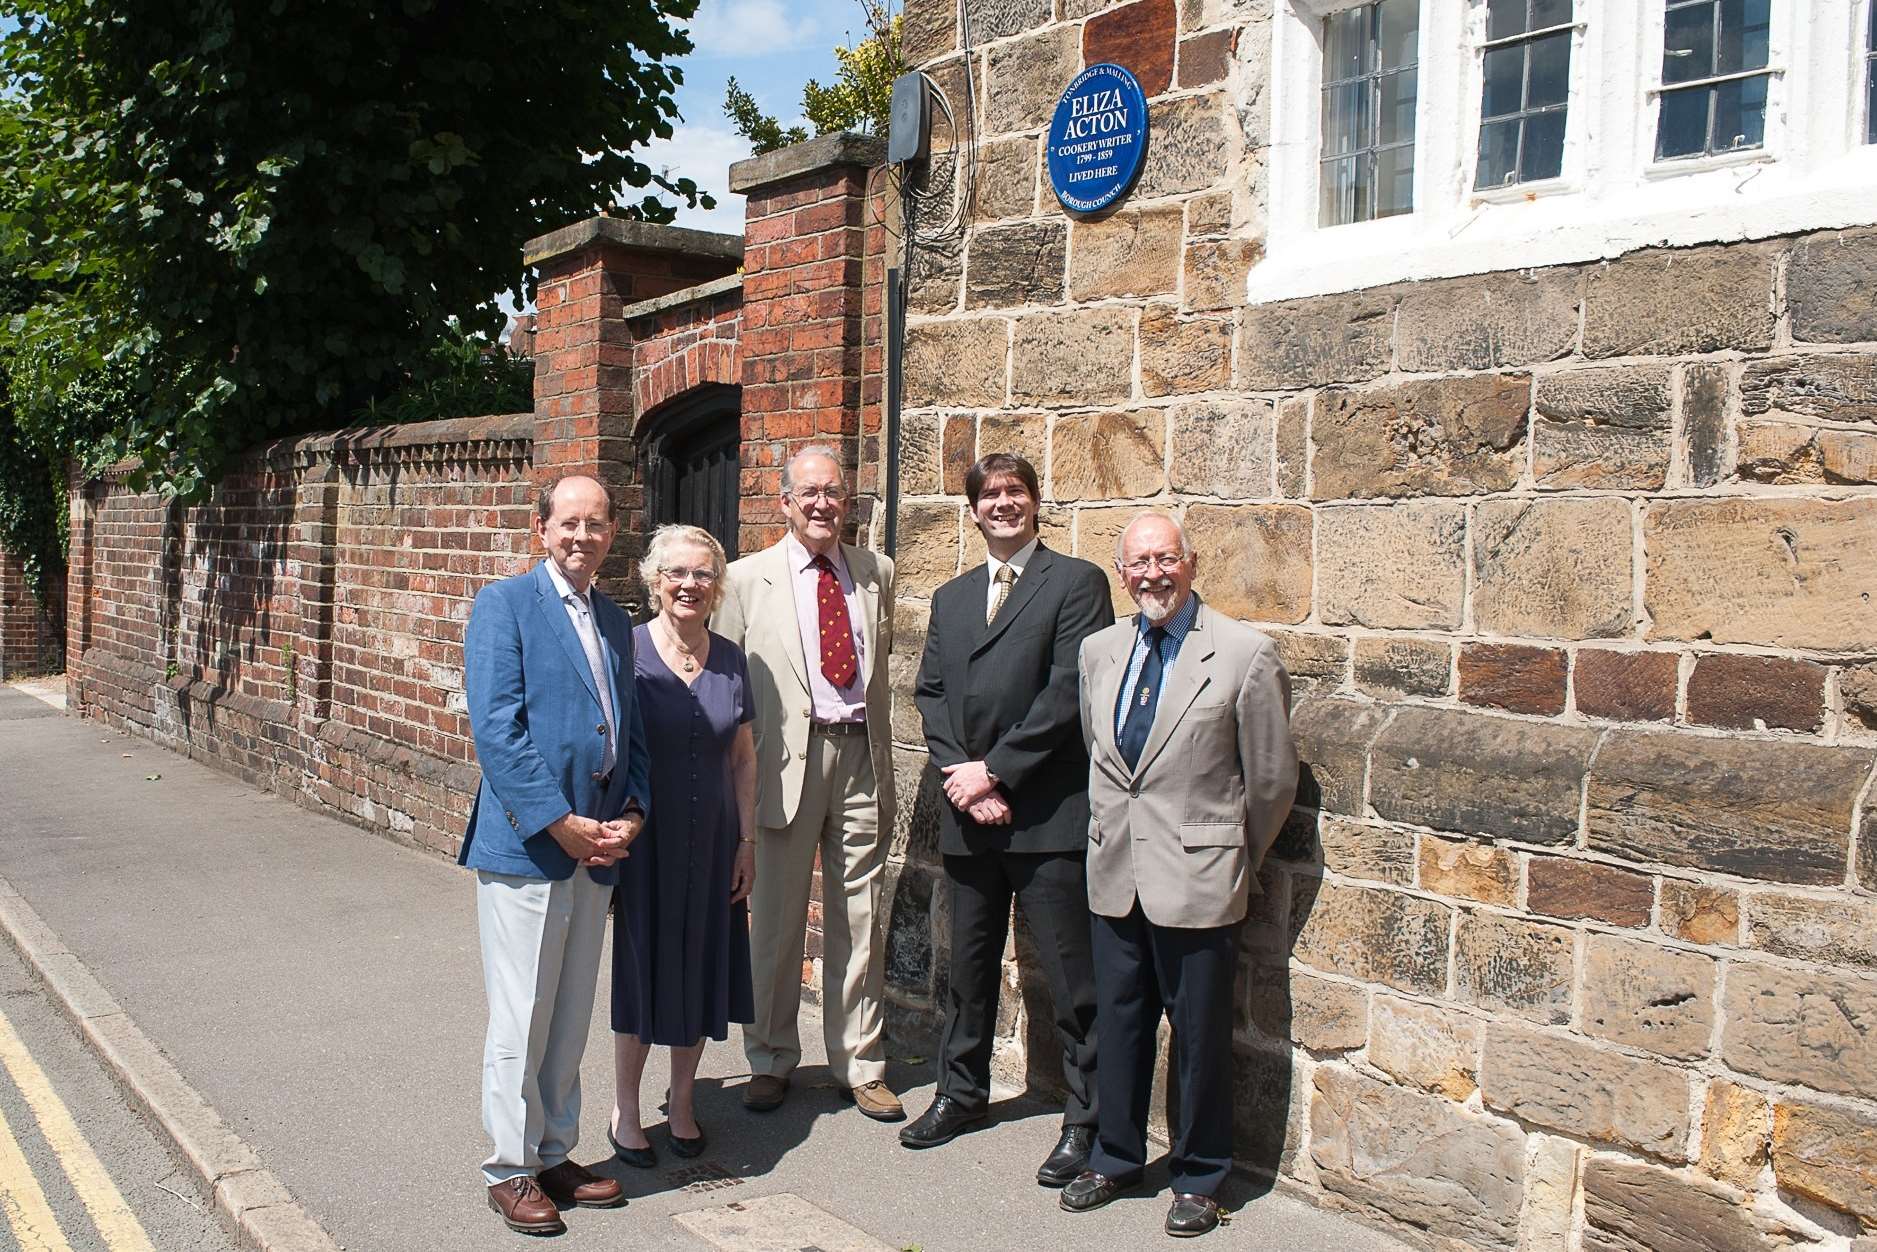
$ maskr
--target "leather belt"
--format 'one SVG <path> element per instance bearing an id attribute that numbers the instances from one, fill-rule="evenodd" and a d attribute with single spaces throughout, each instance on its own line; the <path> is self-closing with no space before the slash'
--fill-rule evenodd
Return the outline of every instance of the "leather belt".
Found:
<path id="1" fill-rule="evenodd" d="M 811 731 L 823 734 L 837 736 L 865 735 L 867 726 L 864 721 L 834 723 L 811 721 Z"/>

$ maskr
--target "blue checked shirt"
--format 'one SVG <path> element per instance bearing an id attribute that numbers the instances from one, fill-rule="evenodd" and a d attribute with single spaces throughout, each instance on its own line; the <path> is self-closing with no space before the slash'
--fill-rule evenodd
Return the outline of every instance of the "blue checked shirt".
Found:
<path id="1" fill-rule="evenodd" d="M 1193 627 L 1200 599 L 1195 593 L 1189 595 L 1186 601 L 1162 626 L 1166 633 L 1160 644 L 1162 663 L 1162 689 L 1170 675 L 1184 639 Z M 1118 742 L 1121 736 L 1130 702 L 1147 657 L 1146 633 L 1152 624 L 1141 614 L 1136 614 L 1137 633 L 1126 674 L 1118 695 L 1115 717 L 1115 733 Z"/>

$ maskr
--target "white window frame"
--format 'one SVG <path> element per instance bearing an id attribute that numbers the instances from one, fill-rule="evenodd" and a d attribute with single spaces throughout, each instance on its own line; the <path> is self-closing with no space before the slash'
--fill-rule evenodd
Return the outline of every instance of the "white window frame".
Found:
<path id="1" fill-rule="evenodd" d="M 1264 259 L 1251 270 L 1246 286 L 1252 303 L 1335 293 L 1395 282 L 1604 259 L 1646 246 L 1683 246 L 1877 222 L 1877 145 L 1864 143 L 1864 38 L 1871 0 L 1774 0 L 1764 145 L 1760 148 L 1658 162 L 1654 159 L 1662 56 L 1662 0 L 1576 0 L 1564 162 L 1557 179 L 1474 191 L 1483 67 L 1485 0 L 1420 0 L 1420 65 L 1414 212 L 1394 217 L 1327 227 L 1317 225 L 1322 18 L 1360 0 L 1276 0 L 1271 43 L 1271 129 L 1267 163 L 1267 230 Z"/>

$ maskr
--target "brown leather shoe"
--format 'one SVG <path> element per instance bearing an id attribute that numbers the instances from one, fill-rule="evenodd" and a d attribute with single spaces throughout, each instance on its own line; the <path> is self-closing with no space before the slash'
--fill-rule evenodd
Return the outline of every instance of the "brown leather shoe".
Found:
<path id="1" fill-rule="evenodd" d="M 843 1097 L 856 1105 L 860 1112 L 875 1120 L 890 1122 L 904 1120 L 905 1112 L 901 1102 L 882 1081 L 873 1080 L 857 1087 L 842 1090 Z"/>
<path id="2" fill-rule="evenodd" d="M 615 1180 L 596 1173 L 568 1159 L 542 1172 L 538 1178 L 539 1187 L 561 1209 L 576 1207 L 599 1208 L 619 1207 L 626 1202 L 621 1184 Z"/>
<path id="3" fill-rule="evenodd" d="M 555 1235 L 564 1233 L 566 1228 L 556 1207 L 531 1176 L 521 1175 L 488 1187 L 489 1206 L 497 1212 L 508 1227 L 522 1233 Z"/>
<path id="4" fill-rule="evenodd" d="M 765 1112 L 774 1110 L 783 1103 L 789 1084 L 787 1076 L 765 1075 L 753 1075 L 744 1091 L 742 1099 L 744 1107 L 750 1111 Z"/>

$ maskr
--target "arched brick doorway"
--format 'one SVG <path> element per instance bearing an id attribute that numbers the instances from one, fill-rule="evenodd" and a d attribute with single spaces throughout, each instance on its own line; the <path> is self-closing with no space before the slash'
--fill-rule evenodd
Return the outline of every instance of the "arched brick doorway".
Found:
<path id="1" fill-rule="evenodd" d="M 733 560 L 737 554 L 739 499 L 740 387 L 714 383 L 701 385 L 667 401 L 647 416 L 640 435 L 640 451 L 646 494 L 646 530 L 670 523 L 697 525 L 713 533 Z"/>

